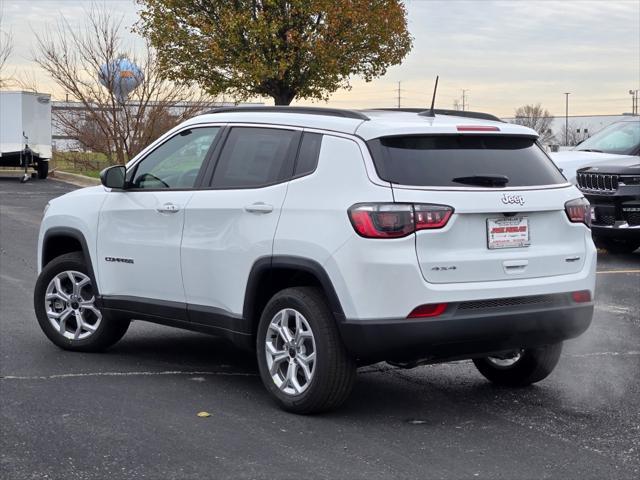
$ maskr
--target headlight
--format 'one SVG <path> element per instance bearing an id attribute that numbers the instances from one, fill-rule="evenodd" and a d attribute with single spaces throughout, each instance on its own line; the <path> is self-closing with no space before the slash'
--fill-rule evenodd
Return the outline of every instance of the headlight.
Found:
<path id="1" fill-rule="evenodd" d="M 44 208 L 43 215 L 46 214 L 46 213 L 50 206 L 50 205 L 49 201 L 45 206 Z"/>
<path id="2" fill-rule="evenodd" d="M 619 182 L 624 184 L 627 185 L 640 185 L 640 175 L 621 175 L 619 178 Z"/>

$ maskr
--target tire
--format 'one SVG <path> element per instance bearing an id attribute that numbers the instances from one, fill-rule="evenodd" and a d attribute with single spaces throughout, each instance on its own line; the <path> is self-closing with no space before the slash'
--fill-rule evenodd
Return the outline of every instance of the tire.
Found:
<path id="1" fill-rule="evenodd" d="M 37 163 L 37 170 L 38 178 L 41 179 L 46 179 L 48 175 L 49 167 L 49 161 L 39 160 Z"/>
<path id="2" fill-rule="evenodd" d="M 121 339 L 128 329 L 130 322 L 112 319 L 103 316 L 98 307 L 94 302 L 98 292 L 93 287 L 93 281 L 82 252 L 74 252 L 56 257 L 44 267 L 37 279 L 34 291 L 34 307 L 39 325 L 47 337 L 56 345 L 66 350 L 89 352 L 103 351 Z M 78 318 L 84 319 L 81 323 Z"/>
<path id="3" fill-rule="evenodd" d="M 555 344 L 536 348 L 524 349 L 518 353 L 519 357 L 513 360 L 490 357 L 472 360 L 476 367 L 482 375 L 494 384 L 511 387 L 524 387 L 540 381 L 544 379 L 551 374 L 559 360 L 562 349 L 562 343 Z"/>
<path id="4" fill-rule="evenodd" d="M 634 252 L 640 245 L 640 241 L 626 240 L 617 240 L 606 238 L 607 239 L 599 238 L 594 238 L 594 242 L 598 247 L 606 250 L 612 254 L 629 254 Z"/>
<path id="5" fill-rule="evenodd" d="M 283 290 L 272 297 L 262 312 L 257 334 L 257 358 L 261 378 L 268 391 L 283 409 L 293 413 L 306 414 L 321 412 L 336 408 L 347 399 L 352 389 L 356 373 L 355 360 L 349 356 L 340 338 L 333 314 L 327 304 L 323 294 L 315 287 L 296 287 Z M 283 323 L 289 334 L 289 349 L 285 344 L 282 327 Z M 274 353 L 267 354 L 267 342 Z M 304 360 L 313 353 L 313 361 Z M 286 359 L 277 361 L 283 355 L 287 355 Z M 290 381 L 288 373 L 292 372 Z M 273 375 L 269 370 L 273 367 Z"/>

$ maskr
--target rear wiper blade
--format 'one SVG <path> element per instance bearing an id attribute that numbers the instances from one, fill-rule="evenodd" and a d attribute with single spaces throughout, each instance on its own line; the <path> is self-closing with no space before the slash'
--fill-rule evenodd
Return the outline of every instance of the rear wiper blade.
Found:
<path id="1" fill-rule="evenodd" d="M 503 175 L 483 174 L 475 175 L 452 178 L 452 181 L 456 183 L 483 186 L 498 187 L 502 187 L 506 185 L 509 181 L 508 177 Z"/>
<path id="2" fill-rule="evenodd" d="M 603 153 L 603 151 L 602 150 L 594 149 L 582 149 L 578 151 L 587 152 Z"/>

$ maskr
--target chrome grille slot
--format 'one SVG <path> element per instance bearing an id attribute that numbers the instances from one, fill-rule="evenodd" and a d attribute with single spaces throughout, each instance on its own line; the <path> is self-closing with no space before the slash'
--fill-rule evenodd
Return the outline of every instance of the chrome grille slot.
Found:
<path id="1" fill-rule="evenodd" d="M 578 187 L 583 190 L 590 191 L 594 191 L 612 193 L 616 191 L 618 187 L 618 176 L 614 175 L 595 173 L 577 173 L 577 179 Z"/>

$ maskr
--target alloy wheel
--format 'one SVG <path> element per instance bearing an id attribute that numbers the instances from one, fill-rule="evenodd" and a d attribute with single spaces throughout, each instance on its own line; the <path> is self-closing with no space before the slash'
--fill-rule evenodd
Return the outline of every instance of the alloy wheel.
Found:
<path id="1" fill-rule="evenodd" d="M 513 366 L 521 359 L 522 355 L 522 350 L 519 350 L 506 354 L 498 356 L 490 356 L 486 358 L 494 367 L 506 369 Z"/>
<path id="2" fill-rule="evenodd" d="M 59 273 L 48 284 L 45 295 L 45 311 L 50 323 L 59 334 L 70 340 L 82 340 L 93 334 L 98 328 L 102 320 L 102 315 L 100 311 L 95 305 L 95 297 L 91 283 L 91 279 L 84 273 L 70 270 Z"/>
<path id="3" fill-rule="evenodd" d="M 274 383 L 283 393 L 290 395 L 298 395 L 304 392 L 310 385 L 313 379 L 316 363 L 316 346 L 314 336 L 309 323 L 303 315 L 294 309 L 286 308 L 276 313 L 270 323 L 267 331 L 265 343 L 265 352 L 268 370 Z"/>

